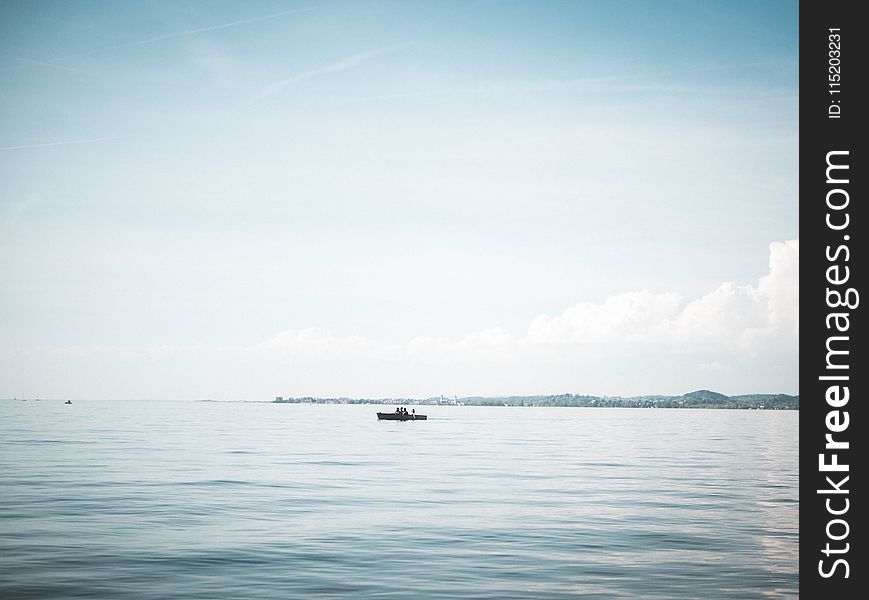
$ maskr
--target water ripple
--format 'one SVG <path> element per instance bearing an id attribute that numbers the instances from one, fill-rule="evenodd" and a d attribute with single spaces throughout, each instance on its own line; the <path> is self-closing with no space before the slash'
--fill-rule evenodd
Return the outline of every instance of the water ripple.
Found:
<path id="1" fill-rule="evenodd" d="M 65 409 L 49 403 L 0 403 L 0 598 L 373 598 L 525 599 L 588 598 L 798 598 L 798 519 L 797 414 L 782 412 L 431 407 L 429 421 L 385 427 L 374 418 L 375 407 L 198 403 L 78 403 Z"/>

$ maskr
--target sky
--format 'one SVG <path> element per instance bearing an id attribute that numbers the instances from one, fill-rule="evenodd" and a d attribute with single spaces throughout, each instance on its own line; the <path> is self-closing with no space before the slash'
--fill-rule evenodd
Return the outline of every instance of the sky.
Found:
<path id="1" fill-rule="evenodd" d="M 409 397 L 570 393 L 607 395 L 676 394 L 706 388 L 726 393 L 798 393 L 797 2 L 653 1 L 281 2 L 254 0 L 246 2 L 0 2 L 0 397 L 253 400 L 287 396 Z"/>

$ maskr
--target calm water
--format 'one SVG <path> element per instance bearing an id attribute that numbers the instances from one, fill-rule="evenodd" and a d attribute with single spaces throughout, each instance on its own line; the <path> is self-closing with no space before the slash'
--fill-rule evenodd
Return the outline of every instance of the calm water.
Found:
<path id="1" fill-rule="evenodd" d="M 487 598 L 707 598 L 797 597 L 798 591 L 798 414 L 794 412 L 544 408 L 426 407 L 427 422 L 377 422 L 374 407 L 174 402 L 1 402 L 0 407 L 0 597 L 7 598 Z"/>

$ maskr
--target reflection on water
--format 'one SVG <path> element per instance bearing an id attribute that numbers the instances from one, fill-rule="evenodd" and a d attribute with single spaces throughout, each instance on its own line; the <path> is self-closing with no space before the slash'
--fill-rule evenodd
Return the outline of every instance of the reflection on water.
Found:
<path id="1" fill-rule="evenodd" d="M 21 402 L 0 404 L 0 596 L 12 598 L 79 597 L 126 598 L 576 598 L 737 598 L 798 596 L 798 414 L 794 412 L 551 408 L 427 407 L 428 422 L 377 422 L 374 407 L 237 403 Z"/>

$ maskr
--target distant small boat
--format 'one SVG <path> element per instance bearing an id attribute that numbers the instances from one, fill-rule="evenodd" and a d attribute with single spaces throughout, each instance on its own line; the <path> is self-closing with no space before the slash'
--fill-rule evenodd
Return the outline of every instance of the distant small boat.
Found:
<path id="1" fill-rule="evenodd" d="M 398 413 L 394 412 L 388 413 L 377 412 L 378 420 L 396 420 L 400 421 L 415 420 L 427 420 L 427 415 L 408 413 Z"/>
<path id="2" fill-rule="evenodd" d="M 72 404 L 71 400 L 66 400 L 64 404 Z"/>

